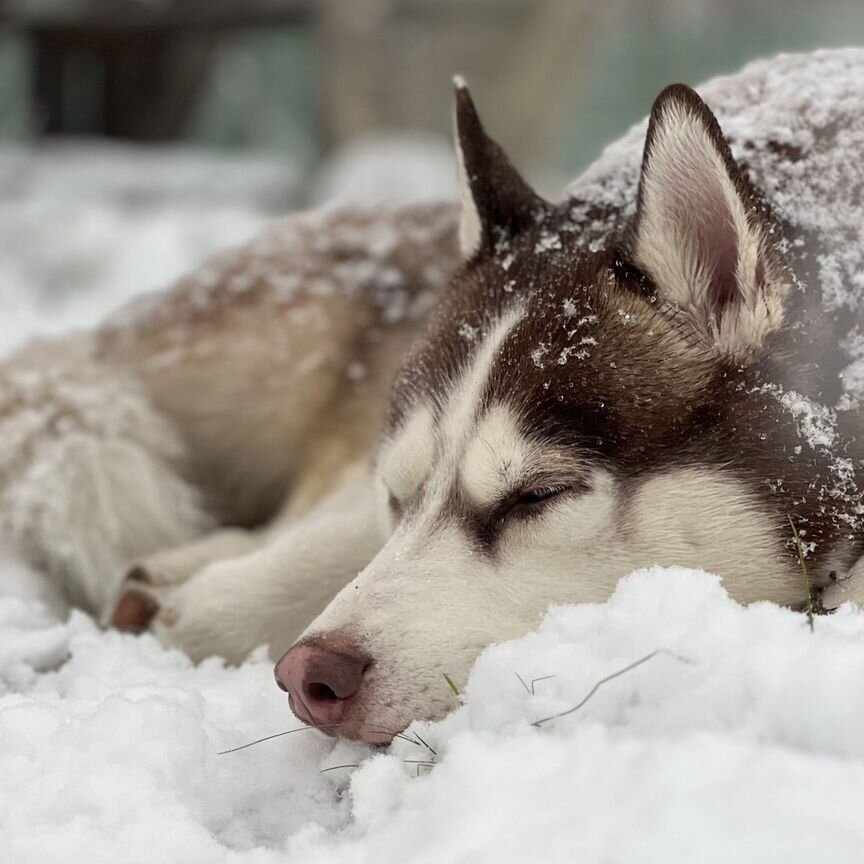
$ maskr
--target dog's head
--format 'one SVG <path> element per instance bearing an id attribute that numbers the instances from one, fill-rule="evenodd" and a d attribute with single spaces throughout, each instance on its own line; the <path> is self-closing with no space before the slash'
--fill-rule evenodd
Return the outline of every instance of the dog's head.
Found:
<path id="1" fill-rule="evenodd" d="M 606 600 L 620 577 L 643 565 L 678 564 L 703 567 L 733 580 L 738 599 L 799 600 L 785 577 L 794 559 L 784 545 L 763 479 L 739 467 L 743 454 L 786 445 L 791 421 L 763 380 L 771 342 L 782 323 L 789 282 L 769 220 L 737 166 L 711 112 L 691 89 L 675 85 L 659 95 L 650 117 L 635 217 L 599 245 L 589 241 L 596 220 L 610 217 L 578 202 L 551 206 L 528 187 L 496 144 L 486 136 L 466 88 L 456 90 L 457 143 L 463 196 L 460 238 L 465 262 L 395 383 L 388 424 L 375 469 L 386 543 L 368 567 L 338 595 L 276 668 L 300 717 L 347 737 L 384 742 L 415 718 L 438 718 L 456 704 L 444 674 L 462 684 L 483 646 L 530 630 L 551 603 Z"/>

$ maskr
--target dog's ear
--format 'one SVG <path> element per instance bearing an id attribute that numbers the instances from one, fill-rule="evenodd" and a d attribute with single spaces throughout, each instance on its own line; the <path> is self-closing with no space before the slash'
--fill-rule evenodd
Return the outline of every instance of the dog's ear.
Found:
<path id="1" fill-rule="evenodd" d="M 771 227 L 733 156 L 713 114 L 694 91 L 683 85 L 672 85 L 660 94 L 652 109 L 643 158 L 637 213 L 628 243 L 634 262 L 651 277 L 663 298 L 689 315 L 700 333 L 722 353 L 742 361 L 755 355 L 783 319 L 783 301 L 788 288 L 781 259 L 771 241 Z"/>
<path id="2" fill-rule="evenodd" d="M 457 154 L 462 207 L 459 238 L 462 255 L 466 260 L 493 251 L 499 235 L 513 234 L 532 223 L 538 213 L 547 205 L 528 185 L 517 172 L 500 146 L 486 135 L 465 82 L 458 76 L 455 80 L 455 142 Z"/>

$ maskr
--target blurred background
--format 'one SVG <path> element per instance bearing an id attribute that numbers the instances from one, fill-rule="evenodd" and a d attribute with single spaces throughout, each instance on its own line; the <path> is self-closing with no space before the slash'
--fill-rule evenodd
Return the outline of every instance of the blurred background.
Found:
<path id="1" fill-rule="evenodd" d="M 213 250 L 242 241 L 275 214 L 320 203 L 453 197 L 456 189 L 450 146 L 450 78 L 458 71 L 467 76 L 488 127 L 539 189 L 552 198 L 610 142 L 645 114 L 658 90 L 674 80 L 696 83 L 772 53 L 864 43 L 864 3 L 857 0 L 584 0 L 0 0 L 0 354 L 27 335 L 90 322 L 127 296 L 164 285 Z"/>

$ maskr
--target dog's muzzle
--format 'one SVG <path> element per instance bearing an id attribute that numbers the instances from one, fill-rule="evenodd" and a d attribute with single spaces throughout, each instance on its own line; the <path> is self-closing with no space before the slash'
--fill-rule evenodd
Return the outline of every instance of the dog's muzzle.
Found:
<path id="1" fill-rule="evenodd" d="M 291 710 L 301 721 L 330 735 L 371 740 L 369 736 L 358 734 L 354 728 L 357 724 L 358 704 L 361 700 L 365 674 L 372 665 L 371 659 L 353 645 L 340 643 L 338 649 L 326 646 L 322 640 L 311 640 L 294 645 L 277 663 L 274 672 L 277 685 L 288 694 Z"/>

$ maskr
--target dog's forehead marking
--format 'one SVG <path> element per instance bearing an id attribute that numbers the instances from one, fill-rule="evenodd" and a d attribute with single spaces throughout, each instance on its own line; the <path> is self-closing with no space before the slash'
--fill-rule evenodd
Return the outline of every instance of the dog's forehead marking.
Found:
<path id="1" fill-rule="evenodd" d="M 476 432 L 466 446 L 460 463 L 459 476 L 463 492 L 471 503 L 478 507 L 489 506 L 511 492 L 524 474 L 529 456 L 529 446 L 521 432 L 516 419 L 511 410 L 502 405 L 494 405 L 477 424 Z"/>
<path id="2" fill-rule="evenodd" d="M 395 436 L 384 448 L 379 459 L 379 471 L 386 486 L 397 499 L 404 500 L 410 497 L 420 488 L 436 460 L 436 449 L 440 452 L 434 500 L 443 500 L 447 487 L 456 473 L 464 450 L 476 439 L 476 414 L 497 354 L 504 340 L 524 314 L 520 308 L 506 313 L 491 327 L 463 372 L 451 387 L 440 415 L 437 419 L 430 408 L 422 404 L 414 409 Z M 496 440 L 504 441 L 503 420 L 499 417 Z M 480 491 L 479 467 L 472 475 L 476 478 L 475 489 Z M 515 421 L 508 426 L 515 430 Z M 494 417 L 490 422 L 495 426 Z"/>
<path id="3" fill-rule="evenodd" d="M 393 440 L 386 445 L 380 457 L 379 470 L 390 492 L 398 499 L 410 497 L 422 483 L 433 462 L 435 445 L 434 432 L 434 418 L 431 409 L 425 405 L 420 405 L 414 409 Z"/>
<path id="4" fill-rule="evenodd" d="M 483 339 L 471 362 L 452 388 L 444 410 L 441 426 L 445 441 L 451 446 L 463 444 L 467 436 L 473 432 L 477 410 L 492 369 L 493 364 L 501 346 L 511 331 L 524 317 L 524 308 L 518 307 L 506 312 L 490 329 Z"/>

